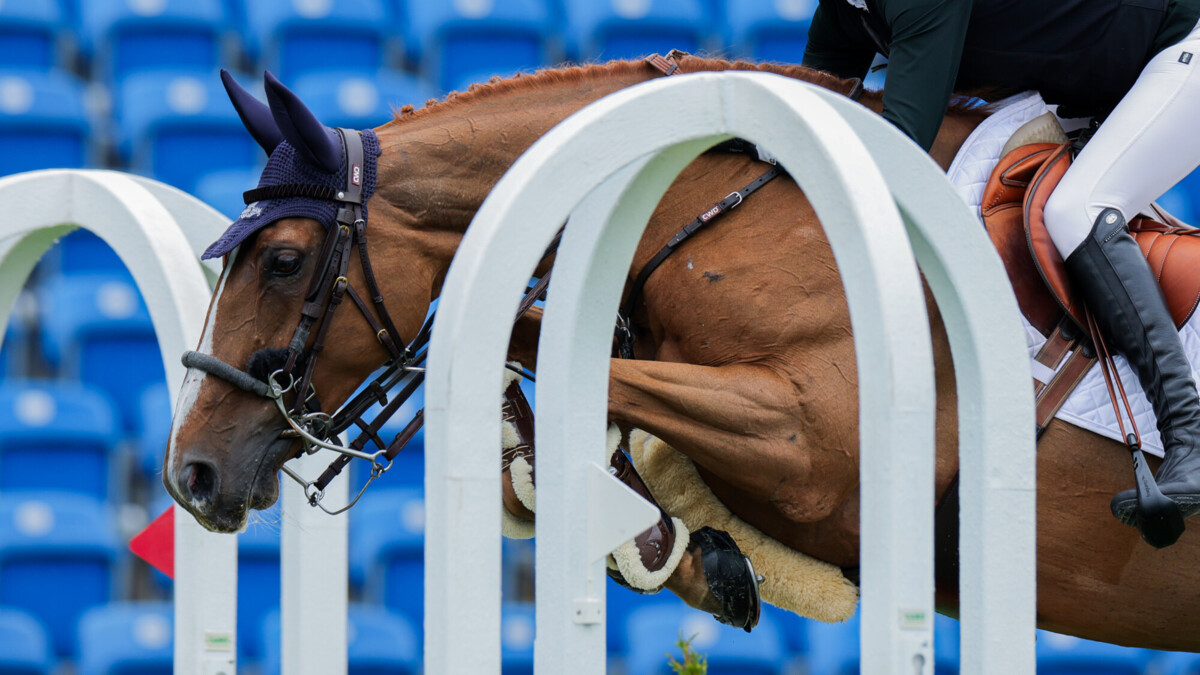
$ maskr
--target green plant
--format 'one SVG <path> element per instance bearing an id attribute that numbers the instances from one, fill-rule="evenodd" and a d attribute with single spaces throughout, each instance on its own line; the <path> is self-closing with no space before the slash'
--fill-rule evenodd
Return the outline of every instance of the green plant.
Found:
<path id="1" fill-rule="evenodd" d="M 676 675 L 705 675 L 707 671 L 707 660 L 705 656 L 697 654 L 691 646 L 691 641 L 697 636 L 693 635 L 685 640 L 681 633 L 675 645 L 681 650 L 683 662 L 678 661 L 674 656 L 668 653 L 669 664 Z"/>

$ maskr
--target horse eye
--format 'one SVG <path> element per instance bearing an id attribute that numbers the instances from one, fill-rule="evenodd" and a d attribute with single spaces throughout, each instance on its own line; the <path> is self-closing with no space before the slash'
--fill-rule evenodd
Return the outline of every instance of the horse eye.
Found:
<path id="1" fill-rule="evenodd" d="M 269 270 L 272 275 L 277 276 L 289 276 L 295 274 L 300 270 L 303 260 L 303 256 L 295 251 L 281 251 L 272 258 L 269 265 Z"/>

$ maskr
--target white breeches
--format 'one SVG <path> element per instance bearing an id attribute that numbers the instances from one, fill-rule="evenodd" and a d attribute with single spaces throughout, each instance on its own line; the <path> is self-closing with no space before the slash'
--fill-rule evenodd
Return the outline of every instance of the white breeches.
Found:
<path id="1" fill-rule="evenodd" d="M 1045 207 L 1045 220 L 1049 235 L 1064 260 L 1088 236 L 1099 213 L 1106 208 L 1115 208 L 1129 220 L 1200 165 L 1200 72 L 1200 28 L 1199 24 L 1184 40 L 1156 55 L 1146 66 L 1133 86 L 1082 150 L 1053 193 Z"/>

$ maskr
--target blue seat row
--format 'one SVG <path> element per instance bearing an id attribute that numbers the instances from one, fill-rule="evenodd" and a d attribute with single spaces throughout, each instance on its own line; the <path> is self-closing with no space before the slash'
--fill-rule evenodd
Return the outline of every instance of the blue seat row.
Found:
<path id="1" fill-rule="evenodd" d="M 716 624 L 711 617 L 676 602 L 652 604 L 636 610 L 619 629 L 628 635 L 629 653 L 618 656 L 627 675 L 670 675 L 670 660 L 682 661 L 681 640 L 706 661 L 708 675 L 766 675 L 797 671 L 817 675 L 858 673 L 857 621 L 814 632 L 814 622 L 802 622 L 789 631 L 769 611 L 752 634 Z M 104 675 L 135 672 L 141 675 L 169 675 L 173 664 L 173 616 L 169 602 L 114 602 L 93 606 L 78 617 L 75 670 L 80 675 Z M 1105 645 L 1038 631 L 1037 672 L 1055 675 L 1193 675 L 1200 671 L 1200 655 L 1176 653 L 1161 653 Z M 347 618 L 348 665 L 350 674 L 382 673 L 412 675 L 422 672 L 418 624 L 408 617 L 371 604 L 350 603 Z M 0 606 L 0 671 L 10 675 L 49 675 L 56 671 L 58 659 L 51 648 L 50 637 L 38 617 L 15 607 Z M 531 674 L 536 628 L 533 603 L 507 602 L 502 604 L 501 653 L 503 671 L 509 675 Z M 256 672 L 271 675 L 281 672 L 280 611 L 274 607 L 254 622 L 264 650 Z M 937 673 L 958 672 L 956 621 L 938 618 L 935 640 L 950 646 L 937 646 Z M 828 661 L 818 652 L 788 652 L 788 631 L 831 641 L 847 655 L 837 663 Z"/>
<path id="2" fill-rule="evenodd" d="M 43 349 L 47 361 L 66 377 L 95 387 L 108 393 L 116 404 L 122 429 L 131 436 L 138 426 L 140 398 L 147 386 L 165 381 L 165 372 L 153 325 L 144 301 L 127 273 L 82 273 L 50 279 L 39 288 L 39 314 Z"/>
<path id="3" fill-rule="evenodd" d="M 173 609 L 169 602 L 141 601 L 116 601 L 91 607 L 80 615 L 73 661 L 76 675 L 172 675 L 174 662 Z M 355 603 L 348 608 L 347 623 L 348 672 L 352 675 L 382 674 L 397 675 L 418 675 L 421 671 L 420 646 L 412 620 L 379 607 Z M 51 675 L 59 670 L 59 659 L 50 648 L 50 636 L 36 616 L 17 608 L 0 606 L 0 671 L 8 675 Z M 279 675 L 281 668 L 279 609 L 273 609 L 256 627 L 268 647 L 257 671 L 265 675 Z"/>
<path id="4" fill-rule="evenodd" d="M 55 492 L 0 492 L 0 605 L 21 610 L 36 618 L 47 632 L 51 649 L 58 657 L 77 656 L 76 628 L 81 616 L 89 609 L 121 596 L 117 571 L 120 555 L 114 510 L 106 503 L 84 495 Z"/>
<path id="5" fill-rule="evenodd" d="M 113 457 L 121 434 L 118 416 L 110 398 L 100 390 L 75 382 L 4 380 L 0 385 L 0 417 L 6 421 L 0 429 L 0 492 L 23 490 L 50 490 L 72 492 L 102 499 L 111 496 L 117 478 L 113 470 Z"/>
<path id="6" fill-rule="evenodd" d="M 93 121 L 85 105 L 85 84 L 60 71 L 43 72 L 0 69 L 0 141 L 7 150 L 0 159 L 0 175 L 45 168 L 80 168 L 103 163 L 95 131 L 110 139 L 116 161 L 138 173 L 149 175 L 188 192 L 197 192 L 204 176 L 236 170 L 236 203 L 217 203 L 232 217 L 241 209 L 241 191 L 257 184 L 257 168 L 263 161 L 261 150 L 245 131 L 213 70 L 184 69 L 147 71 L 128 76 L 113 86 L 111 122 Z M 335 126 L 370 128 L 390 121 L 393 109 L 409 104 L 420 105 L 436 95 L 434 88 L 415 76 L 397 71 L 323 71 L 297 78 L 294 89 L 324 121 Z M 254 78 L 246 77 L 242 80 L 255 87 Z"/>
<path id="7" fill-rule="evenodd" d="M 393 2 L 389 0 L 267 0 L 229 4 L 221 0 L 91 0 L 77 4 L 71 0 L 28 0 L 0 6 L 0 66 L 45 68 L 63 64 L 61 43 L 71 43 L 100 80 L 112 82 L 139 70 L 166 68 L 211 68 L 236 62 L 231 45 L 240 43 L 242 59 L 276 71 L 286 81 L 308 71 L 345 68 L 373 71 L 395 62 L 398 50 L 446 89 L 462 84 L 468 76 L 487 76 L 538 67 L 564 58 L 590 60 L 630 57 L 677 48 L 692 51 L 725 44 L 748 55 L 796 60 L 795 42 L 802 48 L 808 20 L 816 6 L 812 0 L 757 0 L 728 3 L 705 0 L 464 0 L 443 3 Z"/>

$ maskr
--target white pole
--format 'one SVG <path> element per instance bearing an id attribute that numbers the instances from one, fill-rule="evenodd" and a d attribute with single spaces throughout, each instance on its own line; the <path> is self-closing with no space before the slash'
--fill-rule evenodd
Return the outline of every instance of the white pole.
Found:
<path id="1" fill-rule="evenodd" d="M 281 547 L 282 568 L 281 591 L 282 675 L 345 675 L 347 671 L 348 535 L 348 514 L 330 515 L 308 504 L 303 487 L 291 480 L 283 480 L 282 536 Z M 317 476 L 336 455 L 327 450 L 291 461 L 290 466 L 302 476 Z M 349 476 L 343 475 L 330 483 L 326 490 L 324 504 L 340 506 L 347 503 Z"/>

